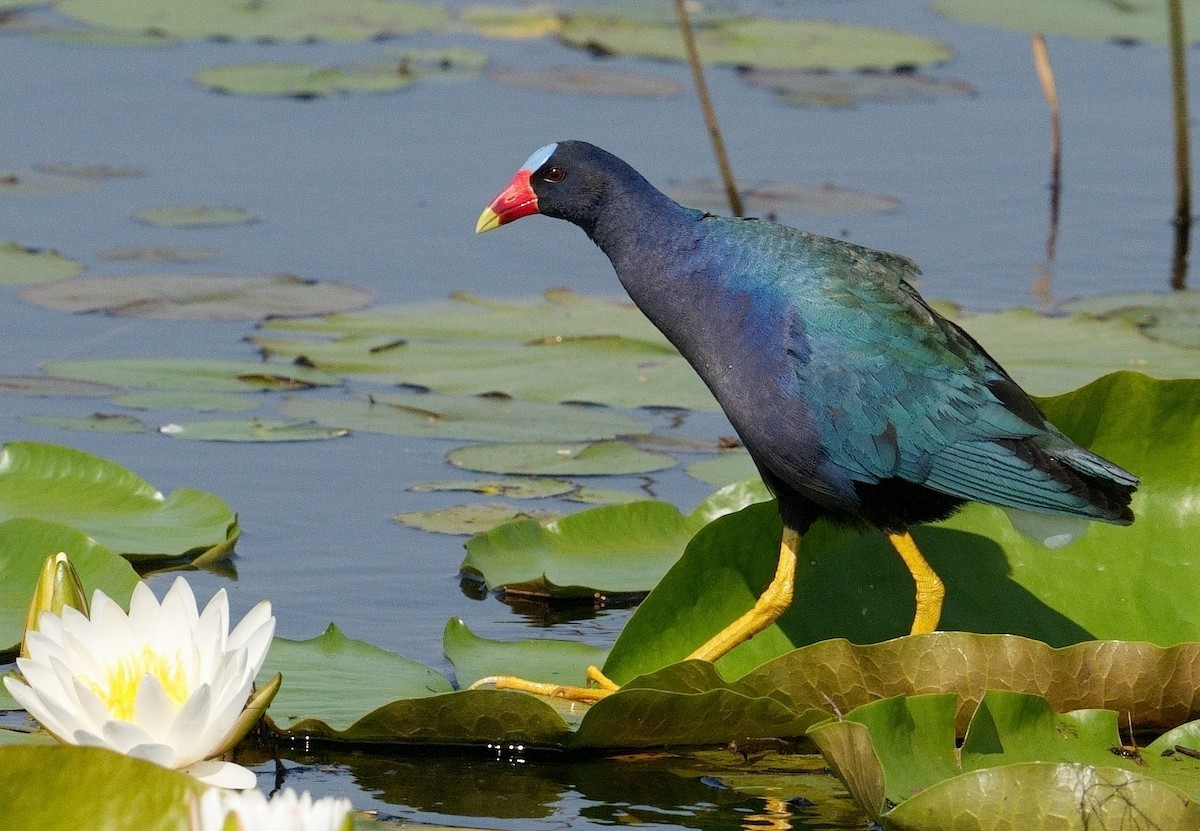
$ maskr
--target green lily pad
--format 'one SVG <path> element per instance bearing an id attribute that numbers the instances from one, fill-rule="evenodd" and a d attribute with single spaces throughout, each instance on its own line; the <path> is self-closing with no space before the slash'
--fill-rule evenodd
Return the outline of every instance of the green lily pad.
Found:
<path id="1" fill-rule="evenodd" d="M 725 452 L 713 458 L 693 462 L 686 467 L 688 475 L 701 481 L 716 486 L 723 486 L 759 476 L 758 472 L 748 452 Z"/>
<path id="2" fill-rule="evenodd" d="M 292 365 L 232 360 L 209 360 L 178 358 L 95 358 L 51 362 L 44 367 L 52 376 L 114 385 L 119 387 L 158 391 L 241 393 L 259 390 L 293 390 L 340 385 L 340 380 L 335 376 L 306 367 Z"/>
<path id="3" fill-rule="evenodd" d="M 562 17 L 560 12 L 552 6 L 534 4 L 517 9 L 505 7 L 483 5 L 467 7 L 459 13 L 460 21 L 477 34 L 486 37 L 505 39 L 525 39 L 541 37 L 556 33 L 562 28 Z"/>
<path id="4" fill-rule="evenodd" d="M 677 463 L 673 457 L 639 450 L 626 442 L 610 440 L 583 444 L 544 443 L 474 445 L 451 451 L 447 457 L 451 464 L 461 468 L 487 473 L 576 476 L 603 475 L 626 475 L 652 472 L 669 468 Z"/>
<path id="5" fill-rule="evenodd" d="M 376 393 L 367 400 L 343 400 L 294 396 L 285 400 L 280 409 L 287 415 L 329 426 L 340 426 L 358 431 L 408 436 L 483 441 L 576 440 L 600 439 L 645 429 L 645 421 L 605 408 L 536 403 L 499 396 L 456 396 L 425 393 Z"/>
<path id="6" fill-rule="evenodd" d="M 332 622 L 320 636 L 306 640 L 275 638 L 258 677 L 261 685 L 280 672 L 285 680 L 268 711 L 268 716 L 275 726 L 283 730 L 326 732 L 346 729 L 363 715 L 396 698 L 413 699 L 449 691 L 452 687 L 444 677 L 425 666 L 362 641 L 349 638 Z"/>
<path id="7" fill-rule="evenodd" d="M 611 594 L 644 592 L 655 586 L 680 556 L 695 532 L 718 517 L 766 498 L 765 486 L 757 483 L 732 485 L 703 500 L 691 514 L 683 515 L 671 504 L 648 501 L 597 508 L 563 518 L 548 526 L 533 521 L 520 521 L 499 527 L 469 540 L 461 570 L 480 579 L 486 586 L 529 595 L 556 597 L 590 597 L 597 593 Z"/>
<path id="8" fill-rule="evenodd" d="M 260 401 L 249 395 L 231 392 L 209 392 L 189 390 L 161 390 L 155 391 L 117 394 L 113 396 L 113 403 L 123 407 L 142 410 L 168 408 L 185 408 L 200 412 L 242 412 L 258 409 Z"/>
<path id="9" fill-rule="evenodd" d="M 686 85 L 675 79 L 664 76 L 638 72 L 591 67 L 558 66 L 547 68 L 509 67 L 496 67 L 489 71 L 488 76 L 491 80 L 508 85 L 547 91 L 597 95 L 662 98 L 680 95 L 687 89 Z"/>
<path id="10" fill-rule="evenodd" d="M 303 41 L 307 40 L 360 41 L 440 28 L 449 17 L 440 7 L 420 3 L 376 0 L 261 0 L 252 4 L 207 0 L 62 0 L 55 9 L 62 14 L 93 25 L 117 30 L 160 31 L 183 39 L 205 39 Z"/>
<path id="11" fill-rule="evenodd" d="M 1192 290 L 1167 293 L 1134 293 L 1115 295 L 1104 295 L 1082 299 L 1063 304 L 1063 311 L 1098 319 L 1123 321 L 1136 327 L 1143 334 L 1152 339 L 1200 350 L 1200 291 Z"/>
<path id="12" fill-rule="evenodd" d="M 0 376 L 0 392 L 43 397 L 107 397 L 120 393 L 120 388 L 105 384 L 76 379 L 70 379 L 42 376 Z"/>
<path id="13" fill-rule="evenodd" d="M 1099 0 L 1059 0 L 1053 3 L 1043 3 L 1036 0 L 1009 0 L 1001 5 L 984 0 L 935 0 L 931 5 L 934 10 L 952 18 L 1010 29 L 1048 34 L 1058 34 L 1081 38 L 1134 40 L 1164 43 L 1168 40 L 1168 30 L 1166 4 L 1148 0 L 1122 0 L 1117 4 Z M 1183 2 L 1184 30 L 1193 44 L 1200 36 L 1200 7 Z"/>
<path id="14" fill-rule="evenodd" d="M 0 285 L 6 285 L 45 282 L 78 276 L 84 269 L 83 264 L 63 256 L 56 251 L 27 248 L 11 242 L 0 244 Z"/>
<path id="15" fill-rule="evenodd" d="M 877 72 L 855 73 L 803 72 L 750 68 L 738 74 L 749 85 L 774 91 L 785 104 L 803 106 L 852 107 L 864 102 L 881 103 L 928 103 L 942 97 L 969 96 L 974 94 L 975 88 L 964 81 L 936 78 L 912 72 Z"/>
<path id="16" fill-rule="evenodd" d="M 100 185 L 99 180 L 76 177 L 52 176 L 13 170 L 0 169 L 0 196 L 35 196 L 62 195 L 95 189 Z"/>
<path id="17" fill-rule="evenodd" d="M 574 483 L 565 480 L 533 477 L 509 477 L 500 479 L 447 482 L 433 482 L 419 483 L 411 487 L 410 491 L 421 492 L 463 491 L 495 496 L 500 496 L 517 499 L 530 499 L 560 496 L 572 493 L 579 488 Z"/>
<path id="18" fill-rule="evenodd" d="M 215 275 L 121 275 L 63 280 L 26 288 L 19 295 L 24 302 L 77 313 L 103 312 L 122 316 L 184 320 L 251 320 L 274 316 L 303 316 L 321 312 L 360 308 L 371 303 L 374 296 L 366 290 L 337 281 L 325 282 L 306 280 L 290 274 L 247 276 Z"/>
<path id="19" fill-rule="evenodd" d="M 892 196 L 850 190 L 831 185 L 806 185 L 794 183 L 761 181 L 739 181 L 738 185 L 745 213 L 752 215 L 773 216 L 782 213 L 815 214 L 830 214 L 890 213 L 902 207 L 900 201 Z M 728 213 L 728 201 L 723 183 L 715 179 L 702 179 L 689 183 L 666 183 L 666 192 L 681 204 L 720 213 Z"/>
<path id="20" fill-rule="evenodd" d="M 510 641 L 500 641 L 482 638 L 474 634 L 460 618 L 453 618 L 447 622 L 443 637 L 443 651 L 453 664 L 459 685 L 465 687 L 484 677 L 498 675 L 514 675 L 518 677 L 536 677 L 542 681 L 564 685 L 578 685 L 589 667 L 602 665 L 608 653 L 607 649 L 577 642 L 547 639 Z"/>
<path id="21" fill-rule="evenodd" d="M 259 221 L 258 217 L 246 210 L 239 208 L 224 206 L 217 207 L 193 205 L 191 206 L 175 206 L 143 209 L 134 214 L 135 218 L 144 223 L 157 226 L 181 228 L 200 227 L 209 227 L 255 223 Z"/>
<path id="22" fill-rule="evenodd" d="M 411 86 L 416 79 L 398 63 L 381 61 L 332 67 L 309 63 L 274 63 L 268 62 L 229 64 L 200 69 L 193 76 L 193 81 L 200 86 L 222 93 L 257 96 L 283 96 L 301 98 L 310 98 L 335 95 L 348 92 L 391 92 Z"/>
<path id="23" fill-rule="evenodd" d="M 1133 507 L 1138 520 L 1128 529 L 1095 522 L 1079 539 L 1053 552 L 1017 533 L 998 508 L 971 505 L 949 520 L 913 530 L 919 546 L 947 586 L 942 628 L 1020 634 L 1058 646 L 1095 638 L 1143 641 L 1166 645 L 1194 640 L 1200 607 L 1200 564 L 1186 554 L 1200 527 L 1200 518 L 1188 508 L 1200 495 L 1200 380 L 1159 381 L 1132 373 L 1116 373 L 1072 393 L 1040 401 L 1049 418 L 1074 439 L 1144 477 Z M 772 505 L 763 503 L 719 519 L 699 532 L 679 562 L 634 613 L 614 647 L 606 672 L 617 681 L 683 657 L 751 605 L 774 573 L 782 526 Z M 877 642 L 906 633 L 913 614 L 912 579 L 882 535 L 816 525 L 802 540 L 793 604 L 776 624 L 724 657 L 717 666 L 734 678 L 801 644 L 842 636 L 861 643 Z M 645 641 L 657 643 L 656 663 L 646 664 Z"/>
<path id="24" fill-rule="evenodd" d="M 1041 696 L 1003 691 L 988 691 L 978 705 L 960 752 L 955 744 L 954 694 L 889 698 L 855 709 L 839 719 L 817 725 L 809 732 L 862 809 L 885 827 L 920 828 L 953 815 L 955 828 L 980 829 L 1027 827 L 1073 829 L 1123 826 L 1131 815 L 1149 827 L 1186 827 L 1200 822 L 1200 761 L 1182 754 L 1163 756 L 1153 744 L 1142 751 L 1124 749 L 1116 712 L 1109 710 L 1078 710 L 1058 715 Z M 1193 751 L 1195 742 L 1178 745 Z"/>
<path id="25" fill-rule="evenodd" d="M 100 250 L 98 254 L 100 259 L 110 261 L 167 262 L 177 263 L 182 262 L 197 262 L 211 260 L 225 255 L 220 248 L 196 246 L 126 246 Z"/>
<path id="26" fill-rule="evenodd" d="M 645 492 L 636 492 L 610 488 L 588 487 L 581 487 L 564 497 L 569 501 L 593 505 L 623 505 L 643 501 L 647 498 Z"/>
<path id="27" fill-rule="evenodd" d="M 79 430 L 99 432 L 146 432 L 146 427 L 137 419 L 127 415 L 96 412 L 89 416 L 79 418 L 39 415 L 24 415 L 21 419 L 29 423 L 71 430 Z"/>
<path id="28" fill-rule="evenodd" d="M 159 427 L 158 432 L 173 438 L 204 441 L 243 442 L 289 442 L 323 440 L 343 437 L 349 435 L 349 430 L 315 425 L 309 422 L 265 419 L 244 420 L 215 420 L 165 424 Z"/>
<path id="29" fill-rule="evenodd" d="M 561 515 L 546 511 L 525 510 L 501 504 L 491 504 L 460 506 L 436 510 L 399 513 L 393 516 L 393 520 L 405 526 L 427 531 L 452 535 L 472 535 L 487 531 L 504 523 L 525 519 L 541 522 L 546 522 L 556 519 Z"/>
<path id="30" fill-rule="evenodd" d="M 37 829 L 41 831 L 75 831 L 86 828 L 137 828 L 143 831 L 177 831 L 188 826 L 189 801 L 198 797 L 208 788 L 191 776 L 102 748 L 59 745 L 0 747 L 0 765 L 6 773 L 0 780 L 0 827 Z"/>
<path id="31" fill-rule="evenodd" d="M 0 518 L 33 518 L 59 523 L 82 531 L 106 547 L 140 564 L 167 559 L 208 560 L 228 555 L 239 533 L 235 515 L 217 495 L 195 489 L 182 487 L 166 497 L 138 475 L 113 462 L 69 447 L 29 442 L 9 442 L 0 451 Z"/>
<path id="32" fill-rule="evenodd" d="M 891 69 L 901 66 L 929 66 L 947 61 L 954 54 L 948 46 L 936 40 L 887 29 L 816 20 L 785 20 L 755 17 L 722 18 L 706 25 L 693 23 L 697 49 L 703 63 L 776 69 Z M 649 22 L 620 16 L 620 11 L 595 7 L 568 11 L 560 38 L 569 45 L 610 53 L 682 61 L 686 59 L 676 23 Z"/>
<path id="33" fill-rule="evenodd" d="M 135 32 L 88 28 L 83 29 L 51 28 L 33 33 L 36 39 L 60 44 L 125 48 L 130 47 L 158 47 L 176 45 L 180 40 L 162 32 L 152 31 Z"/>
<path id="34" fill-rule="evenodd" d="M 36 584 L 46 558 L 60 552 L 66 553 L 79 576 L 88 598 L 97 588 L 123 606 L 127 605 L 139 577 L 128 561 L 83 533 L 60 523 L 28 518 L 12 518 L 0 522 L 0 573 L 4 574 L 4 580 L 0 582 L 0 654 L 13 652 L 18 648 L 24 633 L 26 618 Z"/>

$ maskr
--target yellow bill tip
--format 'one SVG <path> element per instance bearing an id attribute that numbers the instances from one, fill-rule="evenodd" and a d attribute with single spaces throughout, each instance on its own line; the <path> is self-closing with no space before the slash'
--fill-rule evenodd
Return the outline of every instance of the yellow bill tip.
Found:
<path id="1" fill-rule="evenodd" d="M 483 233 L 494 229 L 500 226 L 501 222 L 500 215 L 490 207 L 486 207 L 479 217 L 475 230 L 477 234 Z"/>

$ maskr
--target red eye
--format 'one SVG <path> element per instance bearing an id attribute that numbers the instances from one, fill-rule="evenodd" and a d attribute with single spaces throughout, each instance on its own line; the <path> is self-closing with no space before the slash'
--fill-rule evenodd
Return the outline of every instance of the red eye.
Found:
<path id="1" fill-rule="evenodd" d="M 562 181 L 565 176 L 565 171 L 559 167 L 552 167 L 545 172 L 542 177 L 544 181 L 551 183 L 557 183 Z"/>

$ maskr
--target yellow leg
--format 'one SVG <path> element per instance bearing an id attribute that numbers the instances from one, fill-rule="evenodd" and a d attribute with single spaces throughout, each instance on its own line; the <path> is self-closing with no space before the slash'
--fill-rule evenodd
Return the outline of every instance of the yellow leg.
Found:
<path id="1" fill-rule="evenodd" d="M 691 653 L 688 658 L 714 662 L 743 642 L 770 626 L 787 610 L 792 600 L 800 534 L 785 527 L 781 544 L 778 564 L 775 577 L 750 610 L 712 637 L 703 645 Z"/>
<path id="2" fill-rule="evenodd" d="M 936 631 L 939 622 L 945 590 L 941 580 L 920 552 L 914 540 L 908 532 L 888 534 L 888 538 L 903 560 L 914 580 L 916 587 L 916 611 L 911 629 L 911 634 L 920 634 Z"/>
<path id="3" fill-rule="evenodd" d="M 775 577 L 751 609 L 690 654 L 688 658 L 714 662 L 738 645 L 769 626 L 783 614 L 791 604 L 800 536 L 794 531 L 785 528 L 781 545 L 779 560 Z M 587 678 L 597 686 L 579 687 L 529 681 L 511 676 L 491 676 L 480 679 L 471 685 L 471 689 L 489 686 L 499 689 L 509 689 L 582 702 L 594 702 L 606 697 L 619 689 L 619 685 L 610 680 L 597 667 L 588 667 Z"/>

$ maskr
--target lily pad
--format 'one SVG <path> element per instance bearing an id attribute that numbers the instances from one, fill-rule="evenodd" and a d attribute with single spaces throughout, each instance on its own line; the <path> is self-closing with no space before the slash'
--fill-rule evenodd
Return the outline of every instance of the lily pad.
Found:
<path id="1" fill-rule="evenodd" d="M 598 95 L 662 98 L 680 95 L 688 88 L 680 81 L 664 76 L 638 72 L 589 67 L 558 66 L 549 68 L 497 67 L 489 71 L 488 76 L 493 81 L 514 86 L 549 91 Z"/>
<path id="2" fill-rule="evenodd" d="M 98 588 L 121 605 L 126 606 L 139 577 L 128 561 L 83 533 L 60 523 L 28 518 L 12 518 L 0 522 L 0 571 L 5 577 L 0 583 L 0 654 L 10 654 L 18 648 L 24 633 L 26 618 L 36 584 L 46 558 L 60 552 L 66 553 L 79 576 L 88 598 Z"/>
<path id="3" fill-rule="evenodd" d="M 0 451 L 0 519 L 19 518 L 41 519 L 75 528 L 136 563 L 178 559 L 207 560 L 228 556 L 239 533 L 235 515 L 217 495 L 190 488 L 179 488 L 167 498 L 141 477 L 114 462 L 68 447 L 30 442 L 9 442 Z"/>
<path id="4" fill-rule="evenodd" d="M 585 444 L 539 443 L 474 445 L 451 451 L 447 458 L 454 466 L 485 473 L 578 476 L 603 475 L 625 475 L 652 472 L 669 468 L 677 463 L 671 456 L 643 451 L 626 442 L 610 440 Z"/>
<path id="5" fill-rule="evenodd" d="M 332 622 L 320 636 L 306 640 L 275 638 L 258 677 L 261 685 L 280 672 L 286 680 L 268 709 L 268 717 L 278 729 L 326 732 L 346 729 L 363 715 L 397 698 L 411 699 L 451 691 L 451 686 L 444 677 L 423 665 L 362 641 L 349 638 Z"/>
<path id="6" fill-rule="evenodd" d="M 295 390 L 340 385 L 340 379 L 330 374 L 302 366 L 233 360 L 173 358 L 97 358 L 58 361 L 47 364 L 45 370 L 54 376 L 113 385 L 118 387 L 158 391 L 241 393 L 260 390 Z"/>
<path id="7" fill-rule="evenodd" d="M 102 432 L 146 432 L 146 427 L 137 419 L 127 415 L 96 412 L 89 416 L 77 418 L 41 415 L 30 415 L 22 416 L 23 420 L 29 423 L 63 429 Z"/>
<path id="8" fill-rule="evenodd" d="M 496 503 L 459 506 L 437 510 L 399 513 L 392 517 L 394 521 L 411 528 L 450 535 L 473 535 L 490 530 L 501 524 L 518 520 L 531 520 L 544 523 L 559 518 L 559 514 L 546 511 L 527 510 Z"/>
<path id="9" fill-rule="evenodd" d="M 546 682 L 564 685 L 577 685 L 584 676 L 588 667 L 603 665 L 608 649 L 577 642 L 545 639 L 509 641 L 500 641 L 482 638 L 474 634 L 460 618 L 453 618 L 447 622 L 443 637 L 443 651 L 453 664 L 459 686 L 465 687 L 484 677 L 505 674 L 520 677 L 536 677 Z"/>
<path id="10" fill-rule="evenodd" d="M 900 201 L 891 196 L 844 189 L 833 185 L 807 185 L 795 183 L 760 181 L 738 181 L 745 213 L 771 217 L 781 213 L 816 214 L 831 214 L 890 213 L 902 207 Z M 723 183 L 715 179 L 702 179 L 687 183 L 667 183 L 665 189 L 676 201 L 688 206 L 723 213 L 728 211 L 728 202 Z"/>
<path id="11" fill-rule="evenodd" d="M 61 195 L 96 189 L 100 184 L 99 180 L 76 177 L 54 176 L 0 169 L 0 196 L 36 196 Z"/>
<path id="12" fill-rule="evenodd" d="M 43 397 L 106 397 L 114 395 L 121 391 L 119 387 L 77 379 L 70 379 L 32 375 L 30 376 L 0 376 L 0 392 L 14 394 Z"/>
<path id="13" fill-rule="evenodd" d="M 343 437 L 349 435 L 350 430 L 318 426 L 309 422 L 260 419 L 245 420 L 220 420 L 198 421 L 179 424 L 173 423 L 160 426 L 157 432 L 173 438 L 204 441 L 241 442 L 289 442 L 323 440 Z"/>
<path id="14" fill-rule="evenodd" d="M 264 62 L 221 65 L 198 70 L 193 77 L 194 83 L 218 92 L 256 96 L 283 96 L 301 98 L 311 98 L 351 92 L 391 92 L 411 86 L 415 79 L 398 64 L 380 62 L 376 63 L 330 67 L 309 63 L 268 63 Z"/>
<path id="15" fill-rule="evenodd" d="M 1037 0 L 1009 0 L 1002 4 L 981 0 L 935 0 L 930 6 L 939 13 L 961 20 L 1023 31 L 1096 39 L 1117 39 L 1165 43 L 1168 38 L 1167 5 L 1153 0 L 1122 0 L 1118 4 L 1099 0 L 1059 0 L 1053 3 L 1044 3 Z M 1200 35 L 1200 6 L 1183 2 L 1184 30 L 1190 42 L 1196 42 Z"/>
<path id="16" fill-rule="evenodd" d="M 158 47 L 176 45 L 180 40 L 164 33 L 150 30 L 141 32 L 108 30 L 91 28 L 84 29 L 50 28 L 34 33 L 34 37 L 40 40 L 61 44 L 123 48 L 134 47 Z"/>
<path id="17" fill-rule="evenodd" d="M 184 408 L 200 412 L 234 412 L 256 410 L 260 405 L 260 401 L 251 396 L 232 392 L 211 392 L 187 390 L 162 390 L 156 391 L 117 394 L 113 396 L 113 403 L 123 407 L 138 409 Z"/>
<path id="18" fill-rule="evenodd" d="M 100 259 L 110 261 L 169 262 L 197 262 L 211 260 L 225 255 L 222 249 L 212 247 L 186 246 L 127 246 L 100 250 L 98 254 Z"/>
<path id="19" fill-rule="evenodd" d="M 27 248 L 11 242 L 0 244 L 0 285 L 6 285 L 45 282 L 73 277 L 83 272 L 84 268 L 83 264 L 63 256 L 56 251 Z"/>
<path id="20" fill-rule="evenodd" d="M 524 39 L 535 38 L 557 33 L 562 28 L 562 17 L 560 12 L 552 6 L 534 4 L 517 9 L 505 7 L 483 5 L 467 7 L 460 12 L 459 19 L 475 33 L 485 37 L 505 39 Z"/>
<path id="21" fill-rule="evenodd" d="M 564 497 L 569 501 L 593 505 L 624 505 L 645 500 L 646 496 L 645 492 L 636 492 L 610 488 L 588 487 L 581 487 Z"/>
<path id="22" fill-rule="evenodd" d="M 758 476 L 757 468 L 747 452 L 725 452 L 713 458 L 694 462 L 687 466 L 687 475 L 712 485 L 721 486 L 753 478 Z"/>
<path id="23" fill-rule="evenodd" d="M 211 0 L 62 0 L 55 9 L 62 14 L 93 25 L 112 29 L 140 31 L 155 30 L 186 39 L 205 39 L 301 41 L 316 39 L 338 41 L 362 41 L 439 28 L 449 17 L 440 7 L 414 2 L 374 0 L 263 0 L 250 4 Z"/>
<path id="24" fill-rule="evenodd" d="M 768 497 L 761 482 L 728 486 L 700 503 L 693 512 L 685 516 L 671 504 L 649 501 L 597 508 L 563 518 L 548 525 L 527 520 L 504 525 L 468 540 L 461 571 L 480 579 L 486 586 L 523 594 L 562 598 L 645 592 L 654 586 L 679 558 L 695 532 L 718 517 Z"/>
<path id="25" fill-rule="evenodd" d="M 223 206 L 218 207 L 195 205 L 191 206 L 176 206 L 145 209 L 138 211 L 134 214 L 135 218 L 144 223 L 157 226 L 182 228 L 201 227 L 209 227 L 255 223 L 259 221 L 258 217 L 246 210 L 239 208 Z"/>
<path id="26" fill-rule="evenodd" d="M 54 175 L 80 177 L 78 178 L 103 180 L 114 179 L 138 178 L 145 175 L 143 170 L 136 168 L 115 165 L 99 164 L 46 163 L 38 163 L 34 168 L 40 172 Z"/>
<path id="27" fill-rule="evenodd" d="M 888 698 L 853 710 L 843 718 L 818 725 L 809 732 L 861 808 L 886 828 L 919 828 L 953 815 L 955 829 L 981 829 L 1027 827 L 1073 829 L 1123 826 L 1132 815 L 1148 827 L 1188 827 L 1200 822 L 1200 762 L 1174 748 L 1195 751 L 1197 742 L 1184 739 L 1164 756 L 1157 742 L 1142 750 L 1124 748 L 1116 712 L 1109 710 L 1078 710 L 1059 715 L 1040 696 L 989 690 L 978 705 L 961 750 L 956 747 L 954 725 L 955 695 Z"/>
<path id="28" fill-rule="evenodd" d="M 1063 310 L 1070 313 L 1098 319 L 1123 321 L 1136 327 L 1143 334 L 1152 339 L 1200 350 L 1200 291 L 1192 290 L 1167 293 L 1146 292 L 1114 295 L 1103 295 L 1078 300 L 1063 304 Z"/>
<path id="29" fill-rule="evenodd" d="M 782 71 L 751 68 L 738 74 L 741 78 L 752 86 L 764 88 L 775 92 L 784 103 L 801 106 L 852 107 L 862 103 L 928 103 L 943 97 L 968 96 L 974 94 L 975 89 L 965 81 L 936 78 L 913 72 L 876 72 L 842 73 Z"/>
<path id="30" fill-rule="evenodd" d="M 0 780 L 0 827 L 38 829 L 42 831 L 75 831 L 86 828 L 137 828 L 141 831 L 174 831 L 188 826 L 189 801 L 198 797 L 208 788 L 191 776 L 99 747 L 57 745 L 0 747 L 0 765 L 6 773 Z"/>
<path id="31" fill-rule="evenodd" d="M 494 496 L 500 496 L 517 499 L 530 499 L 560 496 L 572 493 L 579 488 L 574 483 L 565 480 L 533 477 L 509 477 L 499 479 L 450 482 L 429 482 L 416 484 L 409 489 L 415 492 L 464 491 Z"/>
<path id="32" fill-rule="evenodd" d="M 78 313 L 103 311 L 112 315 L 179 320 L 253 320 L 273 316 L 304 316 L 322 312 L 354 309 L 369 305 L 374 296 L 364 289 L 337 281 L 325 282 L 306 280 L 290 274 L 247 276 L 211 275 L 121 275 L 62 280 L 25 289 L 19 295 L 25 302 Z"/>
<path id="33" fill-rule="evenodd" d="M 735 17 L 694 26 L 697 49 L 703 63 L 776 69 L 892 69 L 899 66 L 929 66 L 947 61 L 954 52 L 942 42 L 887 29 L 816 20 L 786 20 L 755 17 Z M 609 54 L 622 54 L 681 61 L 686 58 L 677 26 L 672 22 L 667 24 L 631 19 L 601 6 L 569 11 L 560 38 L 567 44 Z"/>

